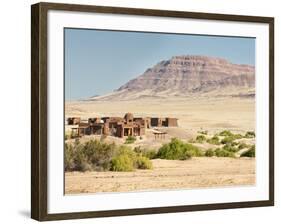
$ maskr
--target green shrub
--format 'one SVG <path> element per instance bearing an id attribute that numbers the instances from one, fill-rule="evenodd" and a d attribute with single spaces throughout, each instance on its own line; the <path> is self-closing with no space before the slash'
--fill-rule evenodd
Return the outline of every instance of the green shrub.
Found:
<path id="1" fill-rule="evenodd" d="M 232 134 L 232 135 L 224 137 L 225 138 L 221 140 L 222 145 L 223 144 L 227 144 L 232 143 L 233 145 L 237 145 L 238 143 L 232 141 L 243 138 L 244 137 L 240 134 Z"/>
<path id="2" fill-rule="evenodd" d="M 238 151 L 238 148 L 235 147 L 231 144 L 228 144 L 224 145 L 222 149 L 230 152 L 234 152 L 234 153 Z"/>
<path id="3" fill-rule="evenodd" d="M 200 157 L 204 156 L 204 152 L 199 148 L 195 146 L 190 144 L 186 144 L 186 153 L 190 155 L 192 157 Z"/>
<path id="4" fill-rule="evenodd" d="M 95 140 L 90 140 L 84 144 L 83 149 L 84 153 L 87 158 L 87 160 L 93 167 L 93 169 L 98 170 L 109 170 L 110 168 L 111 160 L 114 154 L 117 149 L 117 146 L 113 143 L 109 144 L 101 141 Z"/>
<path id="5" fill-rule="evenodd" d="M 138 146 L 134 147 L 134 152 L 138 153 L 139 154 L 143 152 L 144 150 L 145 149 L 141 148 L 141 146 Z"/>
<path id="6" fill-rule="evenodd" d="M 88 163 L 87 158 L 84 153 L 83 151 L 83 147 L 80 143 L 79 140 L 76 140 L 73 145 L 69 144 L 65 144 L 64 161 L 64 165 L 65 171 L 75 171 L 73 170 L 80 171 L 84 171 L 91 170 L 91 164 Z"/>
<path id="7" fill-rule="evenodd" d="M 135 142 L 136 141 L 136 137 L 132 136 L 128 136 L 126 140 L 125 139 L 125 144 L 131 144 Z"/>
<path id="8" fill-rule="evenodd" d="M 154 149 L 145 148 L 141 148 L 140 146 L 136 147 L 135 146 L 134 150 L 136 153 L 149 159 L 156 159 L 157 157 L 157 151 Z"/>
<path id="9" fill-rule="evenodd" d="M 255 132 L 253 131 L 248 131 L 247 133 L 246 131 L 245 138 L 255 138 Z"/>
<path id="10" fill-rule="evenodd" d="M 223 144 L 230 144 L 236 139 L 232 136 L 228 136 L 224 138 L 221 140 L 222 145 Z"/>
<path id="11" fill-rule="evenodd" d="M 114 171 L 133 171 L 135 169 L 134 166 L 134 162 L 130 157 L 130 156 L 125 154 L 121 154 L 113 158 L 111 162 L 111 170 Z"/>
<path id="12" fill-rule="evenodd" d="M 65 149 L 64 158 L 64 167 L 66 171 L 69 170 L 73 170 L 75 168 L 74 159 L 74 155 L 73 146 L 70 144 L 66 144 L 65 142 L 65 146 L 64 151 Z"/>
<path id="13" fill-rule="evenodd" d="M 180 160 L 191 158 L 191 156 L 190 155 L 185 153 L 184 144 L 183 142 L 178 139 L 174 138 L 173 138 L 170 143 L 162 145 L 158 151 L 157 156 L 158 157 L 162 159 L 175 160 L 179 159 Z"/>
<path id="14" fill-rule="evenodd" d="M 201 143 L 205 142 L 206 140 L 206 136 L 202 135 L 200 135 L 196 137 L 196 142 Z"/>
<path id="15" fill-rule="evenodd" d="M 213 136 L 212 138 L 208 139 L 207 140 L 207 141 L 209 144 L 218 145 L 220 144 L 220 141 L 218 136 Z"/>
<path id="16" fill-rule="evenodd" d="M 122 155 L 127 155 L 133 160 L 135 160 L 135 158 L 137 155 L 130 147 L 123 145 L 122 145 L 116 150 L 115 155 L 115 156 Z"/>
<path id="17" fill-rule="evenodd" d="M 225 130 L 221 132 L 220 131 L 219 136 L 231 136 L 234 134 L 232 133 L 228 130 Z"/>
<path id="18" fill-rule="evenodd" d="M 219 157 L 235 157 L 234 153 L 223 149 L 217 148 L 215 151 L 216 156 Z"/>
<path id="19" fill-rule="evenodd" d="M 65 144 L 65 149 L 64 166 L 66 171 L 84 171 L 91 170 L 104 171 L 108 170 L 119 171 L 131 171 L 136 168 L 147 169 L 152 169 L 152 164 L 148 158 L 142 156 L 141 154 L 139 155 L 130 148 L 125 146 L 121 146 L 117 147 L 114 143 L 110 144 L 101 141 L 95 140 L 91 140 L 82 145 L 78 140 L 71 144 Z"/>
<path id="20" fill-rule="evenodd" d="M 73 161 L 74 166 L 73 170 L 80 171 L 84 172 L 85 171 L 91 170 L 92 168 L 91 164 L 89 164 L 87 158 L 83 152 L 83 148 L 78 148 L 80 149 L 76 149 L 74 154 Z"/>
<path id="21" fill-rule="evenodd" d="M 136 158 L 136 167 L 139 169 L 152 169 L 153 167 L 152 163 L 147 157 L 139 156 L 137 157 Z"/>
<path id="22" fill-rule="evenodd" d="M 144 151 L 142 154 L 143 156 L 149 159 L 156 159 L 157 157 L 157 151 L 152 149 L 151 149 Z"/>
<path id="23" fill-rule="evenodd" d="M 234 138 L 237 139 L 242 139 L 244 136 L 240 134 L 234 134 Z"/>
<path id="24" fill-rule="evenodd" d="M 203 156 L 204 154 L 198 147 L 194 146 L 191 144 L 185 143 L 180 140 L 176 138 L 172 138 L 170 143 L 166 144 L 163 145 L 159 150 L 157 154 L 157 157 L 162 159 L 177 160 L 185 160 L 190 158 L 193 156 Z"/>
<path id="25" fill-rule="evenodd" d="M 208 157 L 213 157 L 215 154 L 213 150 L 212 149 L 208 149 L 205 153 L 205 156 Z"/>
<path id="26" fill-rule="evenodd" d="M 239 143 L 238 148 L 240 150 L 248 147 L 249 146 L 245 143 Z"/>
<path id="27" fill-rule="evenodd" d="M 152 169 L 153 167 L 151 161 L 147 158 L 141 155 L 137 155 L 137 153 L 133 151 L 129 148 L 125 146 L 121 146 L 118 150 L 116 154 L 113 158 L 111 162 L 111 170 L 114 171 L 132 171 L 136 169 Z"/>
<path id="28" fill-rule="evenodd" d="M 255 145 L 252 145 L 254 146 L 250 146 L 252 147 L 248 150 L 244 152 L 239 156 L 244 157 L 255 157 Z"/>

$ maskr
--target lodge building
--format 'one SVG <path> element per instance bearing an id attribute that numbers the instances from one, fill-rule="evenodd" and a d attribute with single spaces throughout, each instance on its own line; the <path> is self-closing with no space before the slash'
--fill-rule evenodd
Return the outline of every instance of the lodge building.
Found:
<path id="1" fill-rule="evenodd" d="M 87 119 L 89 121 L 83 123 L 79 117 L 68 118 L 67 121 L 69 125 L 79 125 L 71 128 L 72 130 L 71 137 L 80 137 L 84 135 L 108 135 L 122 138 L 125 136 L 141 136 L 145 135 L 145 129 L 153 127 L 176 127 L 178 126 L 176 118 L 162 118 L 136 117 L 135 119 L 132 113 L 126 113 L 124 117 L 102 117 L 100 118 L 96 117 Z"/>

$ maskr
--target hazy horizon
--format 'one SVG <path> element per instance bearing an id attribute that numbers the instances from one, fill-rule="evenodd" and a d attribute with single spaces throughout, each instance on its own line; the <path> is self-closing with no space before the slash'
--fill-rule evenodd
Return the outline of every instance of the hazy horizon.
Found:
<path id="1" fill-rule="evenodd" d="M 95 95 L 100 95 L 108 93 L 116 89 L 130 80 L 140 75 L 146 70 L 162 60 L 167 60 L 174 56 L 183 55 L 198 55 L 223 58 L 235 64 L 247 64 L 255 66 L 255 38 L 241 37 L 228 37 L 186 34 L 173 34 L 151 33 L 124 31 L 111 31 L 65 28 L 65 100 L 83 99 Z"/>

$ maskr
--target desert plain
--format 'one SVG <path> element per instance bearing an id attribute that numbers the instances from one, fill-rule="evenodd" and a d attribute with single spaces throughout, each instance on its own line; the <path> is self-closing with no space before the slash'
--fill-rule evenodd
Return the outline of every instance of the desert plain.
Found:
<path id="1" fill-rule="evenodd" d="M 209 136 L 213 135 L 224 130 L 228 130 L 234 133 L 240 134 L 244 134 L 248 131 L 255 131 L 255 101 L 254 97 L 241 97 L 237 96 L 215 97 L 201 96 L 203 97 L 181 97 L 155 98 L 145 97 L 133 100 L 115 100 L 111 101 L 95 100 L 65 101 L 65 117 L 73 117 L 77 116 L 86 120 L 90 117 L 115 116 L 123 117 L 125 113 L 130 112 L 136 117 L 174 117 L 178 118 L 178 127 L 168 128 L 159 128 L 167 133 L 165 139 L 155 139 L 151 130 L 147 128 L 145 136 L 132 144 L 131 147 L 144 146 L 156 148 L 176 137 L 185 141 L 189 141 L 197 136 L 199 131 L 207 131 Z M 149 170 L 138 170 L 131 172 L 91 171 L 83 172 L 65 172 L 65 194 L 109 192 L 118 192 L 177 189 L 190 189 L 194 188 L 247 186 L 255 184 L 255 158 L 251 158 L 239 157 L 239 151 L 237 158 L 209 157 L 194 157 L 185 161 L 174 160 L 152 159 L 153 169 Z M 106 141 L 120 144 L 124 144 L 124 139 L 109 136 Z M 204 150 L 215 147 L 208 143 L 204 143 L 196 145 Z M 79 141 L 83 142 L 93 139 L 98 139 L 100 136 L 85 136 Z M 243 139 L 239 140 L 248 144 L 255 144 L 255 139 Z"/>

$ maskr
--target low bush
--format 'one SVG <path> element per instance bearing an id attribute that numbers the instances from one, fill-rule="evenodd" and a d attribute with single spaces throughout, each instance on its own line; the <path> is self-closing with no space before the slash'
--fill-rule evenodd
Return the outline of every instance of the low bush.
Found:
<path id="1" fill-rule="evenodd" d="M 136 167 L 139 169 L 152 169 L 153 167 L 152 162 L 146 157 L 141 156 L 137 156 L 136 159 Z"/>
<path id="2" fill-rule="evenodd" d="M 224 145 L 222 149 L 227 151 L 232 152 L 234 153 L 238 151 L 238 148 L 235 147 L 231 144 L 228 144 Z"/>
<path id="3" fill-rule="evenodd" d="M 184 160 L 192 157 L 190 156 L 192 155 L 187 154 L 185 148 L 185 144 L 181 141 L 179 139 L 173 138 L 170 143 L 162 145 L 158 151 L 157 156 L 158 158 L 172 160 Z"/>
<path id="4" fill-rule="evenodd" d="M 134 166 L 134 162 L 130 157 L 130 156 L 125 154 L 121 154 L 113 158 L 111 162 L 111 170 L 114 171 L 123 171 L 121 172 L 128 171 L 133 171 L 135 169 Z"/>
<path id="5" fill-rule="evenodd" d="M 126 155 L 134 162 L 136 159 L 137 153 L 134 152 L 130 147 L 123 145 L 121 145 L 116 151 L 114 156 L 112 157 L 116 157 L 122 155 Z"/>
<path id="6" fill-rule="evenodd" d="M 152 164 L 148 158 L 142 156 L 141 154 L 139 155 L 130 148 L 125 146 L 121 146 L 117 147 L 114 143 L 110 144 L 101 141 L 95 140 L 88 141 L 84 144 L 80 144 L 79 139 L 73 144 L 65 144 L 65 171 L 85 171 L 89 170 L 104 171 L 108 170 L 117 171 L 131 171 L 138 168 L 143 169 L 152 169 Z"/>
<path id="7" fill-rule="evenodd" d="M 151 169 L 153 168 L 152 163 L 149 159 L 145 157 L 140 154 L 138 155 L 136 152 L 125 146 L 121 146 L 118 150 L 116 154 L 113 158 L 111 162 L 111 170 L 114 171 L 132 171 L 136 169 Z"/>
<path id="8" fill-rule="evenodd" d="M 231 136 L 234 134 L 232 133 L 228 130 L 225 130 L 221 132 L 220 131 L 219 136 Z"/>
<path id="9" fill-rule="evenodd" d="M 237 139 L 242 139 L 244 136 L 240 134 L 234 134 L 234 138 Z"/>
<path id="10" fill-rule="evenodd" d="M 84 153 L 83 151 L 83 147 L 80 143 L 79 140 L 76 140 L 73 145 L 69 144 L 65 144 L 65 149 L 64 164 L 65 170 L 70 171 L 87 171 L 92 169 L 91 163 L 90 165 L 88 162 L 87 157 Z"/>
<path id="11" fill-rule="evenodd" d="M 247 144 L 242 142 L 243 143 L 239 143 L 238 148 L 240 150 L 248 147 L 248 145 Z"/>
<path id="12" fill-rule="evenodd" d="M 195 146 L 190 144 L 186 144 L 186 153 L 187 153 L 192 157 L 200 157 L 204 156 L 204 152 L 199 148 Z"/>
<path id="13" fill-rule="evenodd" d="M 238 143 L 232 141 L 243 138 L 244 137 L 240 134 L 232 134 L 232 135 L 224 137 L 221 141 L 222 144 L 228 144 L 232 143 L 234 145 L 238 145 Z"/>
<path id="14" fill-rule="evenodd" d="M 134 150 L 137 154 L 141 155 L 149 159 L 156 159 L 157 157 L 157 151 L 154 149 L 145 148 L 141 148 L 140 146 L 136 147 L 135 146 Z"/>
<path id="15" fill-rule="evenodd" d="M 221 140 L 222 145 L 223 144 L 230 144 L 236 139 L 232 136 L 228 136 L 224 138 Z"/>
<path id="16" fill-rule="evenodd" d="M 224 149 L 217 148 L 215 151 L 215 155 L 218 157 L 235 157 L 235 154 L 232 152 L 228 151 Z"/>
<path id="17" fill-rule="evenodd" d="M 202 135 L 200 135 L 196 137 L 196 142 L 201 143 L 205 142 L 207 140 L 206 136 Z"/>
<path id="18" fill-rule="evenodd" d="M 157 157 L 162 159 L 177 160 L 185 160 L 190 158 L 193 156 L 203 156 L 204 154 L 199 148 L 191 144 L 182 142 L 182 141 L 176 138 L 172 138 L 170 143 L 166 144 L 165 144 L 158 150 Z"/>
<path id="19" fill-rule="evenodd" d="M 70 170 L 70 171 L 74 169 L 75 168 L 74 159 L 74 155 L 73 146 L 70 144 L 65 143 L 65 149 L 64 147 L 65 152 L 64 159 L 64 166 L 65 170 Z"/>
<path id="20" fill-rule="evenodd" d="M 212 149 L 208 149 L 205 153 L 205 156 L 208 157 L 213 157 L 215 154 L 213 150 Z"/>
<path id="21" fill-rule="evenodd" d="M 213 136 L 212 138 L 208 139 L 207 140 L 207 141 L 209 144 L 218 145 L 220 144 L 220 141 L 218 136 Z"/>
<path id="22" fill-rule="evenodd" d="M 253 131 L 248 131 L 247 133 L 246 131 L 245 138 L 255 138 L 255 132 Z"/>
<path id="23" fill-rule="evenodd" d="M 250 147 L 250 149 L 244 152 L 239 156 L 244 157 L 255 157 L 255 145 L 254 145 Z"/>
<path id="24" fill-rule="evenodd" d="M 142 152 L 146 149 L 142 148 L 140 147 L 142 146 L 136 146 L 138 147 L 134 147 L 134 152 L 139 153 L 137 154 L 144 153 Z"/>
<path id="25" fill-rule="evenodd" d="M 117 146 L 113 143 L 110 144 L 96 140 L 90 140 L 83 145 L 83 152 L 87 158 L 87 160 L 93 167 L 93 169 L 98 170 L 109 170 L 110 168 L 111 160 L 114 154 L 117 149 Z"/>
<path id="26" fill-rule="evenodd" d="M 142 153 L 142 157 L 143 156 L 149 159 L 156 159 L 157 157 L 157 151 L 152 149 L 149 149 L 145 151 Z"/>
<path id="27" fill-rule="evenodd" d="M 126 140 L 125 139 L 125 144 L 131 144 L 135 142 L 136 141 L 136 137 L 132 136 L 128 136 Z"/>

